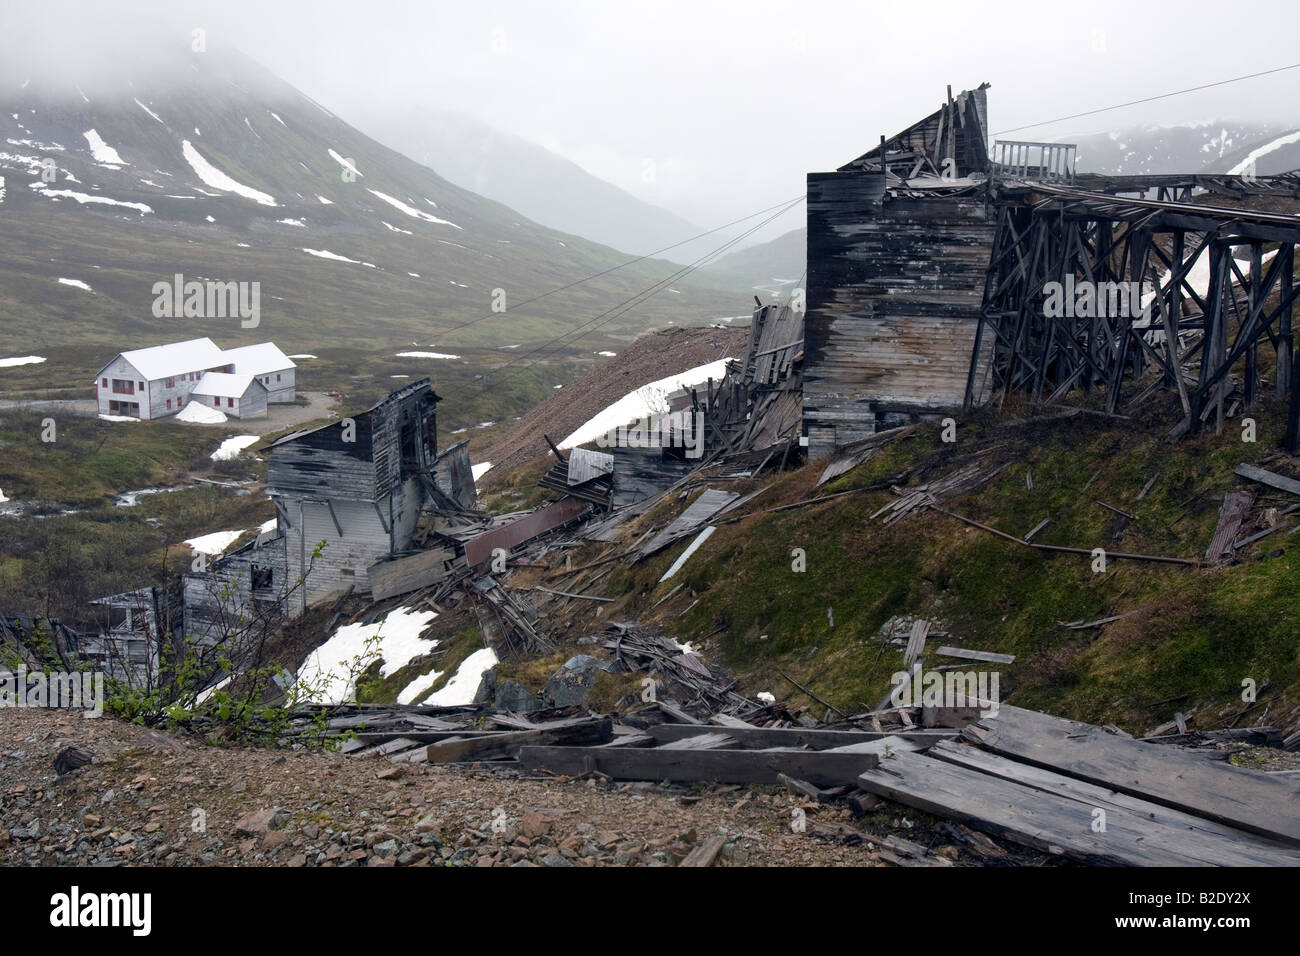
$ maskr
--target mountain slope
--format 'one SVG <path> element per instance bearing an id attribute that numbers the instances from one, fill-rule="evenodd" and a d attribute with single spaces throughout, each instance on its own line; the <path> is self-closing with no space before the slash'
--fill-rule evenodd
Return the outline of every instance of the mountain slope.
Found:
<path id="1" fill-rule="evenodd" d="M 1115 175 L 1225 171 L 1231 164 L 1227 158 L 1284 133 L 1284 129 L 1269 124 L 1225 121 L 1172 126 L 1147 126 L 1090 135 L 1073 139 L 1078 145 L 1077 163 L 1079 172 Z"/>
<path id="2" fill-rule="evenodd" d="M 749 283 L 754 288 L 773 295 L 787 293 L 806 271 L 807 233 L 806 227 L 800 227 L 767 242 L 728 253 L 708 265 L 702 270 L 711 276 Z"/>
<path id="3" fill-rule="evenodd" d="M 503 133 L 469 115 L 431 110 L 416 114 L 371 111 L 356 120 L 357 127 L 433 169 L 453 183 L 509 206 L 539 223 L 639 256 L 679 243 L 703 230 L 677 215 L 639 199 L 568 160 L 522 137 Z M 674 261 L 687 262 L 707 251 L 705 247 L 690 256 L 691 244 L 665 254 Z M 711 248 L 721 241 L 713 238 Z"/>
<path id="4" fill-rule="evenodd" d="M 589 241 L 541 227 L 502 205 L 455 186 L 418 163 L 370 139 L 234 50 L 193 53 L 174 42 L 163 65 L 107 83 L 19 76 L 11 69 L 0 80 L 0 262 L 0 319 L 6 330 L 6 351 L 94 340 L 138 344 L 177 334 L 177 319 L 154 317 L 154 284 L 174 277 L 260 283 L 260 327 L 243 331 L 235 318 L 186 318 L 183 333 L 244 341 L 273 337 L 292 349 L 327 343 L 371 347 L 412 341 L 476 345 L 540 341 L 572 328 L 676 271 L 671 263 L 649 260 L 524 306 L 525 300 L 625 262 L 628 257 Z M 638 331 L 730 310 L 744 290 L 684 281 L 606 328 Z M 487 316 L 461 332 L 441 336 L 439 331 Z"/>

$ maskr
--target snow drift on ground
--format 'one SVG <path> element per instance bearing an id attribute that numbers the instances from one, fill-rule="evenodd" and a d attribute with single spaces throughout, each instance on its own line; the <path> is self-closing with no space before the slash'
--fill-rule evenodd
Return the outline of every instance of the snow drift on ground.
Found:
<path id="1" fill-rule="evenodd" d="M 222 553 L 243 533 L 243 529 L 237 530 L 213 532 L 208 534 L 185 540 L 183 543 L 189 545 L 193 551 L 208 555 L 218 555 Z"/>
<path id="2" fill-rule="evenodd" d="M 214 408 L 205 405 L 197 401 L 190 401 L 181 412 L 174 417 L 178 420 L 191 423 L 216 424 L 227 422 L 227 418 L 225 414 Z"/>
<path id="3" fill-rule="evenodd" d="M 237 457 L 243 449 L 259 441 L 259 435 L 238 435 L 224 440 L 217 450 L 210 455 L 211 460 L 218 461 L 231 460 Z"/>
<path id="4" fill-rule="evenodd" d="M 420 635 L 437 615 L 430 611 L 417 611 L 403 607 L 391 611 L 382 621 L 371 624 L 350 624 L 339 628 L 329 640 L 309 654 L 298 673 L 298 680 L 316 703 L 345 703 L 355 694 L 354 679 L 377 659 L 383 659 L 380 675 L 386 677 L 403 667 L 413 659 L 432 650 L 436 642 L 422 639 Z"/>
<path id="5" fill-rule="evenodd" d="M 573 448 L 590 442 L 620 426 L 668 411 L 668 396 L 680 388 L 697 386 L 711 378 L 719 382 L 725 374 L 728 359 L 724 358 L 647 384 L 629 393 L 593 417 L 558 444 L 561 449 Z"/>

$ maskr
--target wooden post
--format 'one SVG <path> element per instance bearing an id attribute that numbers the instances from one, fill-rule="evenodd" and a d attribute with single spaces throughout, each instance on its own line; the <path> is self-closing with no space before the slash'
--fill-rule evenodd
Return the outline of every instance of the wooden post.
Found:
<path id="1" fill-rule="evenodd" d="M 1300 388 L 1292 387 L 1290 394 L 1285 441 L 1286 450 L 1291 454 L 1296 454 L 1300 449 Z M 1296 353 L 1291 368 L 1291 381 L 1293 385 L 1300 380 L 1300 353 Z"/>
<path id="2" fill-rule="evenodd" d="M 1292 374 L 1293 339 L 1292 334 L 1292 307 L 1289 303 L 1282 311 L 1279 320 L 1279 332 L 1277 348 L 1277 357 L 1276 390 L 1279 397 L 1286 395 L 1294 388 L 1295 380 Z M 1286 301 L 1292 290 L 1295 246 L 1291 243 L 1284 243 L 1277 253 L 1281 258 L 1280 293 L 1282 301 Z"/>
<path id="3" fill-rule="evenodd" d="M 1245 371 L 1244 394 L 1246 408 L 1252 407 L 1257 400 L 1258 382 L 1258 332 L 1251 328 L 1257 310 L 1262 310 L 1263 304 L 1260 300 L 1261 276 L 1261 247 L 1259 242 L 1253 242 L 1250 251 L 1250 287 L 1245 331 L 1251 333 L 1245 354 Z"/>

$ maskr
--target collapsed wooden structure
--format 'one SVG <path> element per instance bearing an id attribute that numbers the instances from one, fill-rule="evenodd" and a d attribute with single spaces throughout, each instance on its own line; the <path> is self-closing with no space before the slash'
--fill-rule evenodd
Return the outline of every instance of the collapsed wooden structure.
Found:
<path id="1" fill-rule="evenodd" d="M 398 762 L 472 764 L 505 772 L 685 785 L 779 786 L 817 803 L 847 802 L 853 808 L 869 806 L 873 797 L 910 807 L 997 838 L 998 843 L 969 840 L 981 857 L 1005 859 L 1001 845 L 1016 844 L 1046 856 L 1088 865 L 1153 866 L 1300 866 L 1300 790 L 1285 776 L 1230 766 L 1223 751 L 1196 747 L 1186 735 L 1138 741 L 1113 728 L 1102 728 L 1005 705 L 988 709 L 932 707 L 892 708 L 819 725 L 779 707 L 751 700 L 746 721 L 729 714 L 696 717 L 665 699 L 610 718 L 573 707 L 522 715 L 471 705 L 454 708 L 337 708 L 326 732 L 350 736 L 340 748 L 350 756 Z M 903 865 L 942 865 L 948 863 L 907 840 L 909 851 Z M 297 730 L 311 733 L 318 723 L 303 715 Z M 1266 739 L 1269 731 L 1256 729 L 1253 738 Z"/>
<path id="2" fill-rule="evenodd" d="M 1037 402 L 1055 402 L 1074 389 L 1104 388 L 1110 413 L 1142 404 L 1158 388 L 1177 390 L 1184 413 L 1170 437 L 1192 434 L 1256 403 L 1261 395 L 1260 348 L 1276 355 L 1275 391 L 1288 402 L 1287 450 L 1300 450 L 1300 378 L 1292 328 L 1295 252 L 1300 223 L 1294 215 L 1257 209 L 1260 199 L 1300 199 L 1300 172 L 1268 177 L 1196 174 L 1108 176 L 1077 173 L 1072 145 L 1001 141 L 988 151 L 986 85 L 948 98 L 939 110 L 836 171 L 808 175 L 808 313 L 803 375 L 803 435 L 810 457 L 921 417 L 977 406 L 1021 391 Z"/>

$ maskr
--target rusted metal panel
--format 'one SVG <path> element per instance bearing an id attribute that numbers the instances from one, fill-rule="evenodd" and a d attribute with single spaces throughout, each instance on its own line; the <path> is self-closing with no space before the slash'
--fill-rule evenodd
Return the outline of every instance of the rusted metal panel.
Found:
<path id="1" fill-rule="evenodd" d="M 571 498 L 566 498 L 531 513 L 505 526 L 491 530 L 466 543 L 466 559 L 471 567 L 489 561 L 495 548 L 502 548 L 508 551 L 513 547 L 578 518 L 590 509 L 590 503 Z"/>

